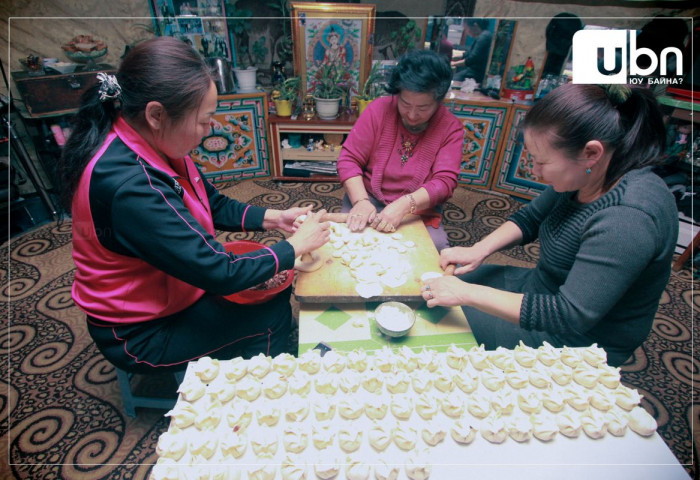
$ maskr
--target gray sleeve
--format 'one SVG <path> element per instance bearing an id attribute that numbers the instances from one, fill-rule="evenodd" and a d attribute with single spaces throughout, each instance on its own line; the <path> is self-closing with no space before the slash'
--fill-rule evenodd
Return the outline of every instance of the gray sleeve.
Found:
<path id="1" fill-rule="evenodd" d="M 530 330 L 539 330 L 561 335 L 580 334 L 593 328 L 628 293 L 628 289 L 656 255 L 659 234 L 652 218 L 642 210 L 618 205 L 602 210 L 589 219 L 581 241 L 580 248 L 564 284 L 554 294 L 524 293 L 519 325 Z"/>
<path id="2" fill-rule="evenodd" d="M 530 243 L 537 239 L 539 235 L 539 228 L 541 223 L 544 219 L 554 207 L 561 196 L 554 191 L 552 187 L 548 187 L 538 196 L 533 199 L 528 205 L 511 215 L 508 219 L 516 224 L 523 233 L 522 245 Z"/>

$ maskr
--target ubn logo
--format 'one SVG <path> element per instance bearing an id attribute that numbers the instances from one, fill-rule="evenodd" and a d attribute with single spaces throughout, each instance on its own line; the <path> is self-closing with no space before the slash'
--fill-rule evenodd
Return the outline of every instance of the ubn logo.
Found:
<path id="1" fill-rule="evenodd" d="M 636 48 L 636 30 L 579 30 L 574 34 L 572 49 L 572 71 L 573 83 L 584 84 L 624 84 L 641 82 L 638 76 L 649 75 L 656 71 L 658 66 L 660 75 L 667 75 L 667 61 L 670 54 L 676 55 L 676 76 L 682 76 L 682 53 L 678 48 L 668 47 L 662 50 L 659 59 L 655 52 L 648 48 Z M 645 68 L 638 66 L 637 61 L 642 56 L 648 57 L 649 65 Z M 626 65 L 629 57 L 629 73 Z M 629 38 L 629 53 L 627 50 Z"/>

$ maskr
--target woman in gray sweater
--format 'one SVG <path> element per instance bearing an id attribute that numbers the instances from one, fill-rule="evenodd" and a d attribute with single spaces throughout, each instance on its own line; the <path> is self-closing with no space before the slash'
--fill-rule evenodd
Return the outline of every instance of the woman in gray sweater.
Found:
<path id="1" fill-rule="evenodd" d="M 610 366 L 623 364 L 643 342 L 650 331 L 660 298 L 668 281 L 678 230 L 678 218 L 674 199 L 664 182 L 650 170 L 664 152 L 665 128 L 657 102 L 648 90 L 615 85 L 607 86 L 568 84 L 553 90 L 530 110 L 521 125 L 527 150 L 537 176 L 550 186 L 493 232 L 472 246 L 449 248 L 441 251 L 440 266 L 457 265 L 455 276 L 428 280 L 423 287 L 423 296 L 429 307 L 462 305 L 476 339 L 490 350 L 501 346 L 513 349 L 520 341 L 537 348 L 544 340 L 556 347 L 598 345 L 606 350 Z M 539 262 L 534 269 L 482 264 L 489 255 L 502 249 L 531 242 L 538 238 L 541 246 Z"/>

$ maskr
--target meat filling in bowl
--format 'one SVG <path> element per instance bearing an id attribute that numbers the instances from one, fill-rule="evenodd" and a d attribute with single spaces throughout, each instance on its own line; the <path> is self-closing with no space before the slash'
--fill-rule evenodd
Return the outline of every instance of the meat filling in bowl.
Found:
<path id="1" fill-rule="evenodd" d="M 276 288 L 284 284 L 287 280 L 289 276 L 289 271 L 285 270 L 277 274 L 271 278 L 264 282 L 250 288 L 248 290 L 267 290 L 271 289 Z"/>

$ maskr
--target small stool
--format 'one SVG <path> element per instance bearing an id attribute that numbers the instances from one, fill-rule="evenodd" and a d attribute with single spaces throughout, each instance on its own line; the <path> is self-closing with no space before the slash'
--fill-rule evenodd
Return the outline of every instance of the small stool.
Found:
<path id="1" fill-rule="evenodd" d="M 123 401 L 125 413 L 131 417 L 136 417 L 136 407 L 142 407 L 164 409 L 171 409 L 176 403 L 176 398 L 166 398 L 152 397 L 134 394 L 131 387 L 131 380 L 134 374 L 125 371 L 115 367 Z M 174 378 L 178 387 L 184 379 L 185 375 L 185 370 L 173 373 Z"/>

